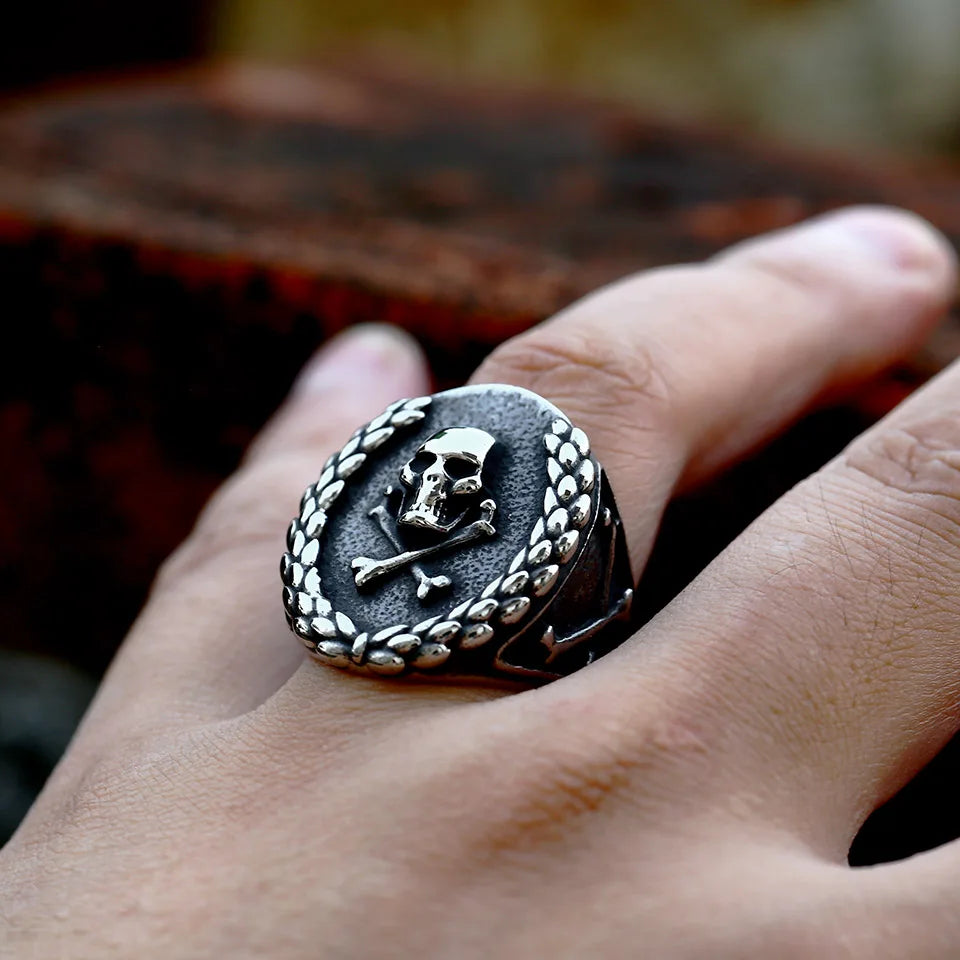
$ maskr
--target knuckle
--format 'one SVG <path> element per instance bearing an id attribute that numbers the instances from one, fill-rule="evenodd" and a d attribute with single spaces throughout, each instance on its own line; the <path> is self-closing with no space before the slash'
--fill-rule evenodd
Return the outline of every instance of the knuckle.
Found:
<path id="1" fill-rule="evenodd" d="M 906 520 L 917 520 L 925 526 L 944 524 L 951 528 L 960 525 L 960 419 L 955 415 L 942 413 L 935 416 L 886 428 L 866 436 L 852 446 L 846 457 L 846 465 L 869 482 L 879 485 L 885 494 L 896 499 L 898 513 Z"/>
<path id="2" fill-rule="evenodd" d="M 920 316 L 942 309 L 943 293 L 939 285 L 931 282 L 932 274 L 940 272 L 935 267 L 876 271 L 866 278 L 844 267 L 845 261 L 811 257 L 795 251 L 789 253 L 780 244 L 761 239 L 724 253 L 710 261 L 708 267 L 722 272 L 732 286 L 731 297 L 742 300 L 742 288 L 752 289 L 754 298 L 762 296 L 765 303 L 775 302 L 777 312 L 810 314 L 811 309 L 831 315 L 871 314 L 881 309 L 893 316 Z"/>
<path id="3" fill-rule="evenodd" d="M 755 241 L 743 249 L 734 248 L 721 254 L 704 265 L 710 288 L 725 312 L 754 318 L 769 317 L 772 312 L 782 318 L 834 315 L 839 311 L 848 313 L 859 304 L 851 302 L 852 293 L 848 284 L 835 282 L 816 264 L 783 254 L 781 250 L 771 249 L 767 242 Z"/>
<path id="4" fill-rule="evenodd" d="M 663 363 L 650 346 L 632 343 L 626 348 L 621 338 L 609 337 L 588 321 L 577 324 L 571 315 L 562 325 L 548 324 L 504 344 L 489 356 L 478 372 L 479 380 L 491 382 L 506 382 L 525 387 L 550 399 L 566 410 L 582 411 L 591 417 L 623 416 L 622 411 L 630 410 L 633 418 L 640 412 L 647 423 L 666 428 L 675 406 Z"/>
<path id="5" fill-rule="evenodd" d="M 108 743 L 101 746 L 86 759 L 83 767 L 67 779 L 68 789 L 60 788 L 37 807 L 33 835 L 42 843 L 46 843 L 56 835 L 78 830 L 92 834 L 115 825 L 117 816 L 125 810 L 130 798 L 129 769 L 136 769 L 141 757 L 141 744 L 136 735 L 125 732 Z"/>
<path id="6" fill-rule="evenodd" d="M 741 255 L 727 262 L 735 265 L 738 270 L 748 274 L 750 278 L 762 284 L 764 288 L 770 287 L 779 296 L 792 296 L 802 301 L 808 301 L 812 296 L 832 293 L 830 285 L 813 283 L 809 265 L 760 250 L 752 250 L 749 255 Z"/>
<path id="7" fill-rule="evenodd" d="M 46 817 L 61 829 L 77 831 L 84 834 L 106 833 L 147 806 L 158 816 L 163 809 L 170 817 L 181 817 L 184 792 L 189 791 L 192 815 L 200 812 L 205 803 L 212 810 L 216 809 L 215 785 L 219 778 L 227 779 L 229 772 L 213 750 L 202 729 L 194 729 L 185 734 L 134 723 L 91 754 L 69 783 L 69 789 L 59 791 L 48 808 Z"/>
<path id="8" fill-rule="evenodd" d="M 483 843 L 506 849 L 529 848 L 552 842 L 578 824 L 603 815 L 661 801 L 671 803 L 680 791 L 684 771 L 708 755 L 704 737 L 684 711 L 668 711 L 662 703 L 638 719 L 635 710 L 575 702 L 566 697 L 542 706 L 532 727 L 529 718 L 509 727 L 514 733 L 498 737 L 493 751 L 487 746 L 486 763 L 494 759 L 499 773 L 495 780 L 502 785 L 497 804 L 488 805 Z"/>

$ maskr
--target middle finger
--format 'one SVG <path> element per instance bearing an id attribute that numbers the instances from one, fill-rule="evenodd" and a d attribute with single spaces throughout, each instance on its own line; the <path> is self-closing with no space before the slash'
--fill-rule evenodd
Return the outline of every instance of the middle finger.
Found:
<path id="1" fill-rule="evenodd" d="M 921 222 L 900 212 L 854 207 L 736 247 L 703 265 L 670 268 L 639 275 L 603 289 L 493 353 L 473 380 L 510 383 L 529 388 L 553 401 L 587 433 L 610 478 L 620 508 L 636 574 L 641 571 L 662 510 L 675 488 L 706 478 L 775 433 L 825 393 L 877 372 L 924 334 L 942 310 L 951 280 L 951 263 L 938 238 Z"/>

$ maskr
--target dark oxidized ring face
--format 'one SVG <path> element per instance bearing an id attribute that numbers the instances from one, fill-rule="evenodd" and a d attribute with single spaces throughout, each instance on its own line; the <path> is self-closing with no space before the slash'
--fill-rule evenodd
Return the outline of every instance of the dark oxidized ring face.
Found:
<path id="1" fill-rule="evenodd" d="M 585 435 L 548 401 L 528 391 L 502 384 L 462 388 L 394 404 L 361 429 L 327 462 L 318 481 L 305 490 L 299 515 L 291 523 L 281 568 L 287 622 L 317 659 L 338 667 L 381 675 L 432 674 L 453 677 L 497 677 L 542 682 L 572 672 L 623 641 L 627 633 L 632 592 L 629 563 L 615 504 Z"/>

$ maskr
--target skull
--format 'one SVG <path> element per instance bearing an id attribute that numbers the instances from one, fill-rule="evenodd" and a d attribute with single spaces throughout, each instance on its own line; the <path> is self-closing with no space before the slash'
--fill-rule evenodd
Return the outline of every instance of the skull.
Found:
<path id="1" fill-rule="evenodd" d="M 407 490 L 398 523 L 437 533 L 448 533 L 460 523 L 471 505 L 471 499 L 483 489 L 482 473 L 487 456 L 496 441 L 494 437 L 482 430 L 470 427 L 455 427 L 439 431 L 422 444 L 413 459 L 407 462 L 400 471 L 400 480 Z"/>

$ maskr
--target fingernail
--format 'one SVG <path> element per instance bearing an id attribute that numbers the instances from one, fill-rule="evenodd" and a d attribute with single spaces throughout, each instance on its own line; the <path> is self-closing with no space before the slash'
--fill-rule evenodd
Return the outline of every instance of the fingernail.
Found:
<path id="1" fill-rule="evenodd" d="M 294 385 L 294 392 L 303 395 L 323 393 L 346 386 L 355 389 L 365 383 L 409 379 L 411 368 L 421 364 L 421 355 L 415 340 L 399 328 L 381 324 L 362 324 L 350 328 L 331 339 L 305 366 Z"/>
<path id="2" fill-rule="evenodd" d="M 862 252 L 881 265 L 900 271 L 915 271 L 924 272 L 941 278 L 955 269 L 955 253 L 945 237 L 924 219 L 908 211 L 883 207 L 856 207 L 839 211 L 821 218 L 817 225 L 821 229 L 828 229 L 844 235 L 858 244 Z"/>

